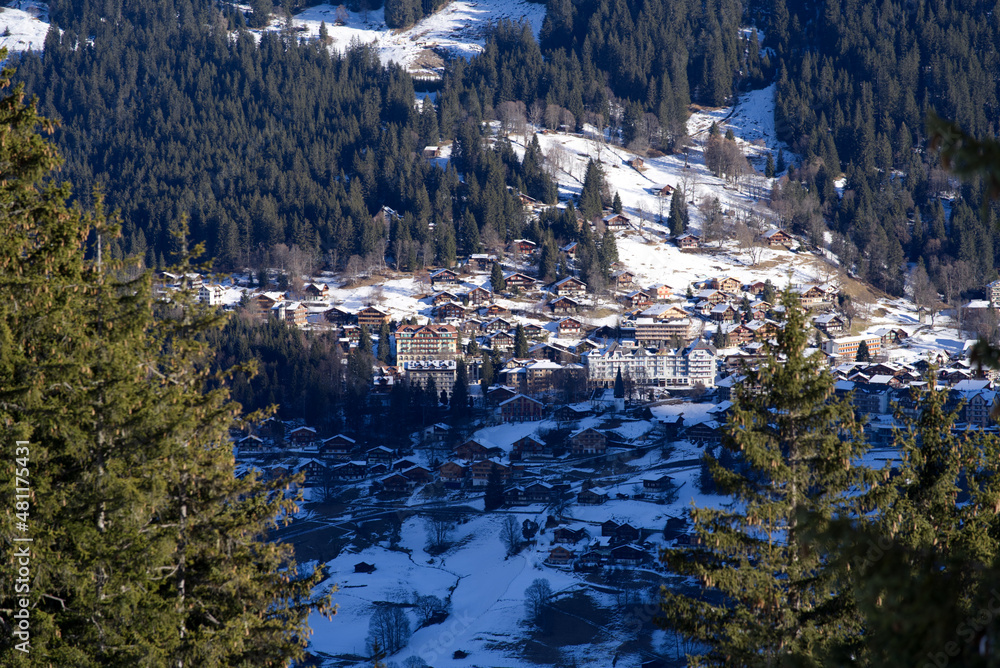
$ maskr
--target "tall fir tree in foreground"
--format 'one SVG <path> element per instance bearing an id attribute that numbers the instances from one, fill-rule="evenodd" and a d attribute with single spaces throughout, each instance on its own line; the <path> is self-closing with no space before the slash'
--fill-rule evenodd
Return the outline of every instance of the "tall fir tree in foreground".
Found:
<path id="1" fill-rule="evenodd" d="M 211 355 L 202 335 L 222 322 L 218 315 L 196 304 L 192 292 L 172 294 L 170 302 L 154 301 L 150 274 L 131 279 L 128 267 L 107 257 L 84 257 L 88 238 L 104 245 L 118 236 L 118 226 L 104 217 L 98 196 L 95 214 L 87 216 L 67 207 L 68 188 L 42 185 L 60 159 L 35 130 L 51 128 L 17 90 L 0 102 L 0 223 L 6 231 L 0 243 L 0 289 L 8 298 L 0 302 L 0 435 L 6 443 L 28 441 L 31 496 L 27 531 L 18 531 L 10 514 L 0 519 L 2 562 L 10 566 L 14 549 L 10 536 L 31 535 L 31 592 L 15 592 L 12 578 L 0 579 L 0 661 L 25 666 L 125 666 L 286 665 L 303 655 L 311 610 L 332 611 L 329 596 L 312 594 L 323 576 L 318 569 L 299 572 L 289 546 L 266 541 L 267 529 L 296 510 L 282 483 L 262 484 L 253 474 L 237 479 L 227 430 L 240 410 L 221 387 L 224 377 L 210 373 Z M 18 653 L 8 619 L 24 596 L 31 602 L 30 654 Z M 2 483 L 12 489 L 12 466 L 4 465 Z M 4 71 L 2 86 L 8 86 L 10 71 Z M 179 270 L 190 269 L 183 257 Z"/>
<path id="2" fill-rule="evenodd" d="M 698 547 L 664 551 L 663 560 L 671 571 L 691 578 L 705 588 L 704 597 L 663 589 L 661 625 L 693 640 L 704 648 L 697 665 L 726 666 L 780 665 L 793 655 L 839 655 L 856 644 L 861 629 L 841 572 L 828 566 L 827 557 L 802 537 L 801 517 L 811 513 L 816 527 L 853 510 L 852 501 L 844 494 L 865 484 L 865 471 L 851 464 L 866 449 L 850 403 L 833 399 L 834 380 L 818 359 L 805 356 L 809 333 L 804 314 L 792 295 L 786 292 L 781 299 L 787 310 L 787 320 L 766 360 L 736 390 L 732 414 L 725 428 L 723 445 L 736 463 L 726 468 L 715 457 L 705 454 L 711 474 L 720 491 L 733 499 L 722 509 L 697 508 L 691 511 Z"/>
<path id="3" fill-rule="evenodd" d="M 858 607 L 865 620 L 864 649 L 854 655 L 873 666 L 959 665 L 968 666 L 996 665 L 992 640 L 997 635 L 996 615 L 982 616 L 982 611 L 995 611 L 1000 603 L 998 566 L 1000 523 L 1000 438 L 980 429 L 956 429 L 962 406 L 950 404 L 947 390 L 928 385 L 911 387 L 913 412 L 896 416 L 904 426 L 896 431 L 894 444 L 901 458 L 881 471 L 881 480 L 861 497 L 867 522 L 841 520 L 817 536 L 822 548 L 837 556 L 837 564 L 849 573 Z M 927 374 L 929 382 L 936 377 L 936 369 Z"/>

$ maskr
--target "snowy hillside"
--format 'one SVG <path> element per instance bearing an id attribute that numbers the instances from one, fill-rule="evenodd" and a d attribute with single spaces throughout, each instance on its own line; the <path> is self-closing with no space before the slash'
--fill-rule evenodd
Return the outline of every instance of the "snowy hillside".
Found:
<path id="1" fill-rule="evenodd" d="M 46 4 L 37 0 L 14 0 L 5 7 L 0 8 L 0 47 L 6 47 L 11 54 L 30 50 L 39 52 L 43 49 L 45 37 L 49 29 L 48 16 L 48 8 Z"/>
<path id="2" fill-rule="evenodd" d="M 381 55 L 383 62 L 396 62 L 418 77 L 435 77 L 441 74 L 445 57 L 452 56 L 470 57 L 481 51 L 485 42 L 485 34 L 490 24 L 503 20 L 529 23 L 537 36 L 544 18 L 545 5 L 522 0 L 454 0 L 407 30 L 391 30 L 384 23 L 383 9 L 367 12 L 347 12 L 347 20 L 341 25 L 337 25 L 337 5 L 323 4 L 312 7 L 294 16 L 292 22 L 300 37 L 318 38 L 321 23 L 325 21 L 335 49 L 342 50 L 355 41 L 374 46 Z M 282 27 L 276 22 L 267 29 L 276 30 Z"/>

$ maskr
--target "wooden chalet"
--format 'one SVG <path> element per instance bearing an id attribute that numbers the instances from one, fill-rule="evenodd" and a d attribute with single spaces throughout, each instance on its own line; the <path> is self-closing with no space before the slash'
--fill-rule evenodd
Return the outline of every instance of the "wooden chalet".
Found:
<path id="1" fill-rule="evenodd" d="M 635 276 L 633 273 L 626 270 L 618 271 L 613 274 L 613 279 L 615 283 L 615 289 L 622 290 L 628 289 L 634 286 Z"/>
<path id="2" fill-rule="evenodd" d="M 358 480 L 364 478 L 366 474 L 366 466 L 364 462 L 356 461 L 349 461 L 339 464 L 335 464 L 331 463 L 330 473 L 335 479 L 344 480 Z"/>
<path id="3" fill-rule="evenodd" d="M 571 453 L 576 456 L 593 455 L 601 455 L 605 453 L 607 448 L 607 438 L 605 434 L 593 428 L 587 428 L 569 436 L 569 449 Z"/>
<path id="4" fill-rule="evenodd" d="M 569 317 L 561 319 L 557 326 L 557 332 L 560 337 L 572 337 L 581 336 L 583 332 L 583 325 L 579 320 Z"/>
<path id="5" fill-rule="evenodd" d="M 468 477 L 469 469 L 455 462 L 449 461 L 438 467 L 438 475 L 445 487 L 456 489 L 460 488 Z"/>
<path id="6" fill-rule="evenodd" d="M 537 248 L 537 244 L 531 240 L 525 239 L 517 239 L 512 242 L 516 250 L 521 254 L 528 255 L 534 253 Z"/>
<path id="7" fill-rule="evenodd" d="M 441 320 L 454 319 L 460 319 L 464 318 L 466 314 L 466 310 L 461 304 L 451 301 L 442 304 L 434 308 L 434 313 L 435 317 Z"/>
<path id="8" fill-rule="evenodd" d="M 792 241 L 792 237 L 780 229 L 771 229 L 761 235 L 761 240 L 770 247 L 789 245 Z"/>
<path id="9" fill-rule="evenodd" d="M 299 444 L 309 444 L 315 442 L 317 437 L 317 432 L 313 427 L 303 426 L 291 430 L 288 434 L 288 439 L 293 442 Z"/>
<path id="10" fill-rule="evenodd" d="M 629 166 L 639 171 L 645 170 L 643 158 L 636 156 L 626 162 Z"/>
<path id="11" fill-rule="evenodd" d="M 611 214 L 603 218 L 603 222 L 606 228 L 613 231 L 619 231 L 627 229 L 630 226 L 631 222 L 629 218 L 622 214 Z"/>
<path id="12" fill-rule="evenodd" d="M 429 279 L 432 289 L 439 290 L 450 287 L 456 287 L 460 285 L 458 275 L 455 271 L 448 269 L 441 269 L 430 274 Z"/>
<path id="13" fill-rule="evenodd" d="M 413 483 L 407 477 L 401 473 L 397 472 L 390 475 L 382 479 L 381 483 L 386 492 L 399 493 L 407 492 L 413 487 Z"/>
<path id="14" fill-rule="evenodd" d="M 662 492 L 670 489 L 673 485 L 673 478 L 665 474 L 648 474 L 643 479 L 643 490 L 649 492 Z"/>
<path id="15" fill-rule="evenodd" d="M 587 530 L 585 528 L 571 529 L 569 527 L 561 526 L 554 530 L 553 535 L 553 542 L 559 544 L 575 544 L 589 537 Z"/>
<path id="16" fill-rule="evenodd" d="M 479 286 L 465 293 L 465 300 L 470 305 L 479 305 L 490 304 L 493 300 L 493 293 L 482 286 Z"/>
<path id="17" fill-rule="evenodd" d="M 360 326 L 367 326 L 369 330 L 377 329 L 383 324 L 388 324 L 391 319 L 388 312 L 376 307 L 369 305 L 359 311 L 357 315 L 357 324 Z"/>
<path id="18" fill-rule="evenodd" d="M 559 249 L 570 259 L 575 261 L 577 253 L 579 249 L 579 243 L 574 241 L 567 244 Z"/>
<path id="19" fill-rule="evenodd" d="M 575 553 L 562 546 L 557 546 L 551 550 L 545 561 L 548 564 L 558 566 L 566 566 L 572 564 L 575 558 Z"/>
<path id="20" fill-rule="evenodd" d="M 624 543 L 626 544 L 635 542 L 640 539 L 640 530 L 632 526 L 628 523 L 625 523 L 618 526 L 614 531 L 612 538 L 612 543 Z"/>
<path id="21" fill-rule="evenodd" d="M 356 318 L 356 314 L 337 306 L 333 306 L 324 312 L 324 318 L 333 325 L 341 326 L 355 324 Z"/>
<path id="22" fill-rule="evenodd" d="M 737 294 L 742 291 L 742 284 L 740 280 L 730 276 L 725 277 L 717 277 L 710 280 L 708 285 L 711 288 L 732 294 Z"/>
<path id="23" fill-rule="evenodd" d="M 473 486 L 485 486 L 488 482 L 490 474 L 495 470 L 500 478 L 501 482 L 505 483 L 511 478 L 511 467 L 492 460 L 480 460 L 472 463 L 470 467 L 472 482 Z"/>
<path id="24" fill-rule="evenodd" d="M 642 290 L 637 290 L 626 295 L 622 300 L 631 308 L 646 308 L 652 305 L 654 300 L 653 296 Z"/>
<path id="25" fill-rule="evenodd" d="M 375 571 L 376 569 L 375 565 L 367 563 L 362 561 L 354 565 L 354 573 L 362 573 L 369 574 Z"/>
<path id="26" fill-rule="evenodd" d="M 587 291 L 587 286 L 585 282 L 575 277 L 570 276 L 562 279 L 553 284 L 552 288 L 552 292 L 558 296 L 581 297 L 585 296 Z"/>
<path id="27" fill-rule="evenodd" d="M 429 470 L 424 467 L 418 465 L 414 465 L 400 472 L 411 481 L 417 484 L 421 484 L 433 482 L 434 478 L 434 474 Z"/>
<path id="28" fill-rule="evenodd" d="M 451 454 L 456 458 L 468 461 L 479 461 L 487 459 L 491 453 L 491 449 L 477 441 L 471 439 L 456 447 Z"/>
<path id="29" fill-rule="evenodd" d="M 698 248 L 701 244 L 701 240 L 699 236 L 691 233 L 684 233 L 673 238 L 675 243 L 681 250 Z"/>
<path id="30" fill-rule="evenodd" d="M 560 297 L 552 301 L 549 305 L 555 315 L 566 315 L 578 313 L 581 307 L 581 304 L 575 300 L 569 297 Z"/>
<path id="31" fill-rule="evenodd" d="M 357 449 L 357 441 L 342 434 L 338 434 L 330 438 L 323 440 L 319 448 L 319 453 L 321 457 L 325 459 L 342 460 L 351 460 Z"/>
<path id="32" fill-rule="evenodd" d="M 519 394 L 499 404 L 501 415 L 502 422 L 512 422 L 535 421 L 542 419 L 544 406 L 542 403 L 523 394 Z"/>
<path id="33" fill-rule="evenodd" d="M 601 524 L 601 537 L 610 537 L 615 535 L 615 531 L 618 529 L 619 525 L 616 521 L 612 520 L 607 520 Z"/>
<path id="34" fill-rule="evenodd" d="M 537 283 L 535 279 L 520 272 L 516 272 L 505 277 L 505 284 L 508 290 L 515 288 L 519 289 L 523 291 L 533 289 Z"/>
<path id="35" fill-rule="evenodd" d="M 513 442 L 509 457 L 512 461 L 546 456 L 551 454 L 551 449 L 542 442 L 530 435 Z"/>
<path id="36" fill-rule="evenodd" d="M 600 505 L 607 502 L 609 498 L 607 491 L 600 487 L 591 487 L 591 488 L 583 490 L 577 495 L 577 502 L 584 505 Z"/>
<path id="37" fill-rule="evenodd" d="M 646 552 L 632 545 L 622 545 L 612 549 L 610 553 L 610 561 L 616 565 L 627 566 L 638 566 L 645 562 L 649 556 Z"/>
<path id="38" fill-rule="evenodd" d="M 460 297 L 456 294 L 448 291 L 442 291 L 433 295 L 431 299 L 431 304 L 436 307 L 449 302 L 456 302 L 460 301 Z"/>

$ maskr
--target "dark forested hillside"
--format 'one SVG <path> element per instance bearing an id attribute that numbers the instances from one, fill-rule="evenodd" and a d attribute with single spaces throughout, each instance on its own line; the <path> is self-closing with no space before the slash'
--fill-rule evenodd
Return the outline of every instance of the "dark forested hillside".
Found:
<path id="1" fill-rule="evenodd" d="M 419 156 L 424 145 L 438 142 L 437 118 L 431 105 L 421 114 L 409 76 L 397 67 L 384 68 L 371 50 L 360 46 L 333 57 L 318 43 L 298 43 L 292 34 L 267 34 L 257 46 L 248 32 L 235 38 L 226 30 L 241 21 L 236 13 L 223 14 L 210 2 L 153 0 L 114 9 L 119 18 L 115 23 L 91 20 L 97 13 L 53 6 L 54 20 L 68 15 L 72 26 L 61 36 L 50 30 L 44 58 L 28 54 L 17 63 L 19 78 L 38 96 L 44 113 L 62 122 L 56 138 L 67 156 L 64 172 L 84 193 L 101 184 L 112 206 L 121 208 L 126 227 L 123 252 L 145 254 L 150 265 L 171 249 L 171 228 L 184 214 L 189 215 L 194 241 L 205 241 L 221 269 L 260 263 L 260 253 L 278 243 L 297 244 L 338 267 L 354 255 L 364 258 L 383 255 L 390 229 L 372 214 L 384 206 L 415 213 L 413 237 L 422 243 L 416 253 L 421 262 L 441 261 L 442 253 L 427 224 L 456 216 L 455 177 L 431 166 Z"/>
<path id="2" fill-rule="evenodd" d="M 776 82 L 778 133 L 802 158 L 771 199 L 788 226 L 820 244 L 832 226 L 834 251 L 871 284 L 893 294 L 903 294 L 907 261 L 920 262 L 950 301 L 995 271 L 1000 240 L 980 211 L 980 187 L 974 183 L 943 203 L 956 190 L 925 146 L 923 123 L 930 109 L 956 120 L 974 134 L 995 134 L 1000 93 L 1000 23 L 991 1 L 756 0 L 744 6 L 728 0 L 550 0 L 539 41 L 524 24 L 493 25 L 481 56 L 450 62 L 436 104 L 417 105 L 410 76 L 395 66 L 383 68 L 374 53 L 361 46 L 333 56 L 320 44 L 298 42 L 294 32 L 269 33 L 258 43 L 241 29 L 248 17 L 205 0 L 141 0 L 131 3 L 54 1 L 52 21 L 67 32 L 49 34 L 44 59 L 30 54 L 19 61 L 19 76 L 40 99 L 43 112 L 63 122 L 57 138 L 68 160 L 64 173 L 84 193 L 98 183 L 124 215 L 126 234 L 121 252 L 145 254 L 150 265 L 171 249 L 170 227 L 187 214 L 195 241 L 205 241 L 220 269 L 262 264 L 275 243 L 295 244 L 326 265 L 344 267 L 352 256 L 405 269 L 453 260 L 456 254 L 496 248 L 526 232 L 544 244 L 546 231 L 525 227 L 513 189 L 553 203 L 556 189 L 533 149 L 521 165 L 505 142 L 485 150 L 479 121 L 499 119 L 509 132 L 525 119 L 554 128 L 603 124 L 635 150 L 675 150 L 684 140 L 689 103 L 724 104 L 739 90 Z M 420 149 L 441 139 L 456 139 L 455 159 L 447 171 L 430 166 Z M 844 174 L 847 185 L 839 196 L 833 183 Z M 401 216 L 373 216 L 385 205 Z M 760 50 L 754 26 L 765 36 Z"/>

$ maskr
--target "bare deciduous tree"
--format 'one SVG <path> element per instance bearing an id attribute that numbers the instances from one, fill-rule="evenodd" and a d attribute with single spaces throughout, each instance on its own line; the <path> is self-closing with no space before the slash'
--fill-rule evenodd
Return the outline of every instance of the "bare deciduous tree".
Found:
<path id="1" fill-rule="evenodd" d="M 506 548 L 507 556 L 512 556 L 519 552 L 521 544 L 521 527 L 516 518 L 512 515 L 507 515 L 501 525 L 500 538 Z"/>
<path id="2" fill-rule="evenodd" d="M 377 606 L 369 621 L 369 633 L 366 641 L 369 652 L 374 652 L 376 645 L 389 655 L 403 648 L 409 640 L 411 633 L 409 620 L 404 610 L 398 606 L 381 604 Z"/>

